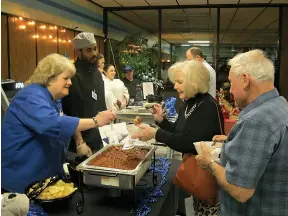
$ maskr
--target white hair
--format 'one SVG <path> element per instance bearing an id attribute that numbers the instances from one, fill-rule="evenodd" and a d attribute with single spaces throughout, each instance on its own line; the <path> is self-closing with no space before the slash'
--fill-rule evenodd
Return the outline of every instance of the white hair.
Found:
<path id="1" fill-rule="evenodd" d="M 231 71 L 237 75 L 238 76 L 244 73 L 250 74 L 256 81 L 269 81 L 274 82 L 274 75 L 275 71 L 274 66 L 272 61 L 266 57 L 264 51 L 257 49 L 236 55 L 234 58 L 230 59 L 228 63 L 231 67 Z"/>
<path id="2" fill-rule="evenodd" d="M 194 96 L 199 93 L 204 93 L 208 92 L 209 88 L 209 83 L 210 77 L 209 72 L 204 65 L 200 62 L 196 60 L 191 60 L 189 61 L 177 62 L 168 69 L 168 75 L 171 82 L 174 83 L 176 82 L 175 78 L 175 74 L 178 72 L 183 72 L 184 74 L 184 93 L 187 98 L 190 98 Z"/>

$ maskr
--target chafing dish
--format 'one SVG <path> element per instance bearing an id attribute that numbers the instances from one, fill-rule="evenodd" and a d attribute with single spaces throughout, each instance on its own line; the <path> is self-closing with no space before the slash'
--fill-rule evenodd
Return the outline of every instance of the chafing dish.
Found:
<path id="1" fill-rule="evenodd" d="M 122 144 L 111 144 L 106 146 L 100 150 L 84 161 L 76 167 L 77 170 L 83 172 L 83 180 L 84 184 L 91 186 L 95 186 L 102 187 L 120 189 L 133 189 L 142 177 L 149 167 L 153 161 L 152 157 L 157 147 L 148 145 L 136 145 L 137 148 L 145 149 L 149 150 L 144 159 L 143 158 L 134 170 L 125 170 L 102 167 L 94 166 L 89 165 L 89 162 L 93 160 L 96 156 L 100 154 L 110 147 L 113 146 L 122 146 Z"/>
<path id="2" fill-rule="evenodd" d="M 125 109 L 117 111 L 116 114 L 117 117 L 115 118 L 119 121 L 123 121 L 130 122 L 137 116 L 139 116 L 142 120 L 142 122 L 147 123 L 154 123 L 155 121 L 151 112 L 143 107 L 137 107 L 133 106 L 135 107 L 128 107 Z"/>

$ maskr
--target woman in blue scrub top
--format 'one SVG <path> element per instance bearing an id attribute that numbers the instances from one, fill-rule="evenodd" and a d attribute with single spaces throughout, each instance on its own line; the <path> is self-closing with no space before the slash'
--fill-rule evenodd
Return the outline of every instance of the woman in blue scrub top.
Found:
<path id="1" fill-rule="evenodd" d="M 65 57 L 58 54 L 51 54 L 40 61 L 29 81 L 30 84 L 16 94 L 9 107 L 3 119 L 1 132 L 2 138 L 2 147 L 1 151 L 2 157 L 1 161 L 2 173 L 2 187 L 5 191 L 23 193 L 28 186 L 34 182 L 53 176 L 63 174 L 63 164 L 65 160 L 65 153 L 67 150 L 69 142 L 74 133 L 79 133 L 85 130 L 108 124 L 115 119 L 115 114 L 109 111 L 105 111 L 101 112 L 96 116 L 90 119 L 80 119 L 76 117 L 64 116 L 58 101 L 69 94 L 69 87 L 72 85 L 71 78 L 76 72 L 74 65 Z M 91 150 L 84 142 L 77 147 L 83 154 L 91 155 Z"/>

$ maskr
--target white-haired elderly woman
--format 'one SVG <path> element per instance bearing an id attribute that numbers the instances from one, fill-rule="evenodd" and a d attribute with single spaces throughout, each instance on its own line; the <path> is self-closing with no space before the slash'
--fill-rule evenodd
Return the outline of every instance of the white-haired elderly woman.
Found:
<path id="1" fill-rule="evenodd" d="M 27 187 L 32 183 L 56 175 L 63 175 L 63 164 L 70 139 L 74 133 L 80 133 L 81 131 L 107 124 L 114 120 L 115 116 L 112 112 L 108 111 L 100 112 L 97 116 L 85 119 L 76 118 L 63 115 L 59 100 L 69 94 L 69 87 L 72 85 L 71 78 L 75 73 L 75 67 L 67 58 L 58 54 L 50 54 L 39 62 L 33 74 L 28 81 L 29 85 L 16 94 L 9 107 L 3 119 L 1 132 L 2 140 L 2 146 L 1 151 L 2 161 L 1 165 L 2 169 L 2 189 L 11 192 L 23 193 Z M 78 151 L 82 154 L 91 155 L 91 149 L 84 143 L 78 146 Z"/>
<path id="2" fill-rule="evenodd" d="M 158 141 L 164 143 L 171 148 L 179 152 L 186 153 L 191 153 L 197 155 L 196 149 L 194 147 L 193 142 L 207 140 L 212 140 L 213 136 L 217 134 L 221 134 L 218 117 L 218 111 L 213 98 L 208 92 L 209 86 L 209 73 L 203 64 L 195 60 L 191 60 L 177 63 L 171 66 L 168 71 L 169 78 L 174 84 L 174 89 L 178 92 L 179 98 L 183 100 L 185 104 L 180 108 L 178 118 L 176 122 L 172 123 L 163 117 L 163 111 L 160 105 L 154 105 L 153 115 L 157 125 L 159 126 L 159 130 L 151 127 L 143 127 L 131 137 L 138 138 L 143 141 L 152 139 L 154 137 Z M 194 207 L 196 215 L 218 215 L 218 207 L 213 207 L 195 198 L 194 199 Z M 223 118 L 220 112 L 222 124 L 223 126 Z"/>

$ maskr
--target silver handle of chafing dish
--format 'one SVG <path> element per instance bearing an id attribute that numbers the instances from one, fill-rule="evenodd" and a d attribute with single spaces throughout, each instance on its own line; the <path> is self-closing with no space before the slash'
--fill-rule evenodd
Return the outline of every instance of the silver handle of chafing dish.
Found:
<path id="1" fill-rule="evenodd" d="M 91 175 L 103 176 L 110 177 L 115 177 L 119 174 L 113 173 L 108 173 L 102 172 L 96 171 L 98 172 L 88 171 L 88 174 Z"/>

